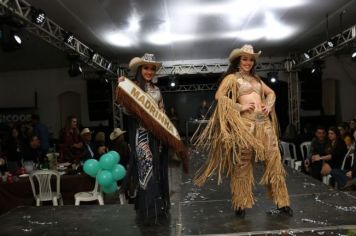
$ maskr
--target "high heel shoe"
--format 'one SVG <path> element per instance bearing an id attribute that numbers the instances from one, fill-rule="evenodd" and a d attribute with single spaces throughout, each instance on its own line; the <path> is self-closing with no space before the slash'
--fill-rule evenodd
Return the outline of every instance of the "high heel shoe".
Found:
<path id="1" fill-rule="evenodd" d="M 235 215 L 240 218 L 245 218 L 245 213 L 246 215 L 245 209 L 239 208 L 237 209 L 239 210 L 235 210 Z"/>

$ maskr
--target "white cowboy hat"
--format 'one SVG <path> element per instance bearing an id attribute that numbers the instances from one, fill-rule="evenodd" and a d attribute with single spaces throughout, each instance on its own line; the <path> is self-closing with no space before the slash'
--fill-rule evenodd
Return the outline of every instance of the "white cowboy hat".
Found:
<path id="1" fill-rule="evenodd" d="M 81 131 L 80 135 L 83 135 L 87 133 L 92 133 L 89 128 L 85 128 Z"/>
<path id="2" fill-rule="evenodd" d="M 233 49 L 231 53 L 230 52 L 229 61 L 231 62 L 238 57 L 244 54 L 246 54 L 253 55 L 256 60 L 262 52 L 260 51 L 256 53 L 254 51 L 252 45 L 246 44 L 239 48 Z"/>
<path id="3" fill-rule="evenodd" d="M 129 64 L 129 67 L 131 71 L 136 71 L 138 67 L 142 65 L 146 65 L 148 64 L 156 66 L 156 70 L 158 70 L 162 65 L 162 63 L 155 60 L 155 58 L 154 54 L 145 53 L 141 58 L 139 57 L 135 57 L 132 59 L 131 60 Z"/>
<path id="4" fill-rule="evenodd" d="M 127 132 L 125 131 L 123 131 L 119 128 L 115 128 L 111 134 L 110 135 L 110 140 L 114 140 L 120 136 L 121 135 Z"/>

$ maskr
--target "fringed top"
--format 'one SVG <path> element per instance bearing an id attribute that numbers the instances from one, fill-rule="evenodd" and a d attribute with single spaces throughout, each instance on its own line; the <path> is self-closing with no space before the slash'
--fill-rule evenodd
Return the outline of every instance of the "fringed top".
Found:
<path id="1" fill-rule="evenodd" d="M 244 149 L 251 149 L 251 146 L 255 153 L 255 160 L 264 160 L 264 151 L 263 144 L 250 133 L 244 122 L 244 119 L 236 107 L 239 95 L 239 84 L 237 80 L 243 78 L 238 78 L 239 74 L 231 74 L 226 76 L 220 86 L 219 91 L 222 96 L 217 97 L 217 105 L 205 129 L 198 135 L 195 134 L 193 137 L 198 136 L 194 143 L 195 147 L 208 152 L 208 158 L 206 162 L 198 172 L 194 182 L 198 185 L 202 185 L 210 175 L 211 176 L 216 170 L 218 173 L 218 183 L 222 183 L 222 175 L 225 174 L 228 178 L 232 173 L 235 164 L 241 163 L 241 151 Z M 264 98 L 263 92 L 261 95 L 263 102 Z"/>

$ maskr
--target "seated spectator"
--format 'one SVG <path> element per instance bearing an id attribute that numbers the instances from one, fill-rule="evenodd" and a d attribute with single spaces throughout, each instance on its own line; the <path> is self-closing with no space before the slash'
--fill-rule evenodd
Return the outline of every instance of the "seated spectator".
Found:
<path id="1" fill-rule="evenodd" d="M 77 118 L 73 116 L 69 116 L 67 119 L 66 125 L 62 131 L 61 138 L 62 136 L 63 141 L 61 153 L 62 155 L 62 161 L 67 161 L 77 163 L 79 163 L 82 158 L 83 158 L 84 154 L 83 142 L 81 140 L 78 127 Z"/>
<path id="2" fill-rule="evenodd" d="M 340 135 L 339 130 L 335 127 L 330 127 L 328 131 L 328 137 L 330 141 L 329 144 L 328 151 L 326 151 L 330 154 L 323 156 L 322 156 L 318 159 L 323 161 L 323 165 L 322 167 L 321 174 L 324 176 L 330 174 L 331 170 L 334 169 L 341 169 L 342 163 L 347 152 L 347 148 L 345 143 L 342 139 Z"/>
<path id="3" fill-rule="evenodd" d="M 353 118 L 350 122 L 349 127 L 349 132 L 355 142 L 356 140 L 356 117 L 354 120 Z"/>
<path id="4" fill-rule="evenodd" d="M 107 152 L 108 149 L 106 143 L 105 133 L 101 131 L 100 131 L 95 135 L 95 139 L 94 144 L 96 148 L 96 156 L 98 156 L 100 158 L 101 155 Z"/>
<path id="5" fill-rule="evenodd" d="M 340 189 L 345 189 L 351 186 L 353 181 L 356 177 L 356 161 L 354 161 L 353 166 L 350 168 L 344 170 L 338 169 L 332 169 L 331 173 L 330 173 L 334 180 L 337 184 L 337 187 Z M 356 155 L 356 153 L 353 154 Z"/>
<path id="6" fill-rule="evenodd" d="M 337 126 L 339 127 L 337 127 L 340 133 L 341 137 L 344 141 L 348 149 L 349 148 L 350 148 L 353 142 L 353 139 L 349 132 L 349 127 L 347 123 L 346 122 L 342 122 L 342 123 Z"/>
<path id="7" fill-rule="evenodd" d="M 44 153 L 40 146 L 40 141 L 38 137 L 34 135 L 30 137 L 28 147 L 27 145 L 24 149 L 23 160 L 26 161 L 32 161 L 36 163 L 43 163 L 44 160 L 46 156 L 46 153 Z"/>
<path id="8" fill-rule="evenodd" d="M 305 168 L 307 172 L 310 172 L 311 176 L 319 180 L 322 180 L 321 170 L 322 168 L 322 160 L 320 160 L 320 158 L 328 154 L 327 151 L 328 144 L 328 140 L 326 137 L 326 130 L 323 126 L 318 126 L 315 132 L 315 136 L 312 141 L 311 144 L 310 154 L 308 154 L 308 158 L 305 161 Z"/>
<path id="9" fill-rule="evenodd" d="M 111 150 L 113 150 L 119 153 L 120 155 L 120 162 L 118 162 L 122 165 L 127 169 L 127 167 L 129 163 L 130 156 L 130 152 L 128 143 L 124 140 L 124 136 L 123 134 L 127 132 L 125 131 L 123 131 L 119 128 L 115 128 L 111 134 L 110 133 L 110 138 L 111 142 L 109 148 Z"/>
<path id="10" fill-rule="evenodd" d="M 4 150 L 3 149 L 4 155 L 5 157 L 6 155 L 7 163 L 14 162 L 15 165 L 21 166 L 21 160 L 23 152 L 24 147 L 26 142 L 26 140 L 22 139 L 20 136 L 19 130 L 15 127 L 14 126 L 11 130 L 11 135 L 8 140 L 5 141 Z"/>
<path id="11" fill-rule="evenodd" d="M 46 152 L 47 154 L 49 147 L 49 132 L 47 127 L 41 122 L 40 123 L 40 118 L 38 115 L 34 114 L 32 114 L 31 119 L 31 123 L 33 127 L 33 134 L 37 136 L 39 139 L 41 144 L 41 148 L 45 154 Z"/>
<path id="12" fill-rule="evenodd" d="M 85 161 L 89 159 L 97 158 L 95 154 L 96 150 L 94 143 L 92 141 L 92 133 L 89 128 L 84 128 L 81 132 L 81 136 L 83 143 L 84 152 L 82 161 Z"/>

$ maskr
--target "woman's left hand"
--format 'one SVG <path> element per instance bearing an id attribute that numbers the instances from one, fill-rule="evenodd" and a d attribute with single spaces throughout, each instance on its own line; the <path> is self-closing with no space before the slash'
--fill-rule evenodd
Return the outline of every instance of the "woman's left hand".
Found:
<path id="1" fill-rule="evenodd" d="M 269 107 L 269 106 L 262 105 L 262 112 L 267 116 L 268 116 L 271 110 Z"/>

